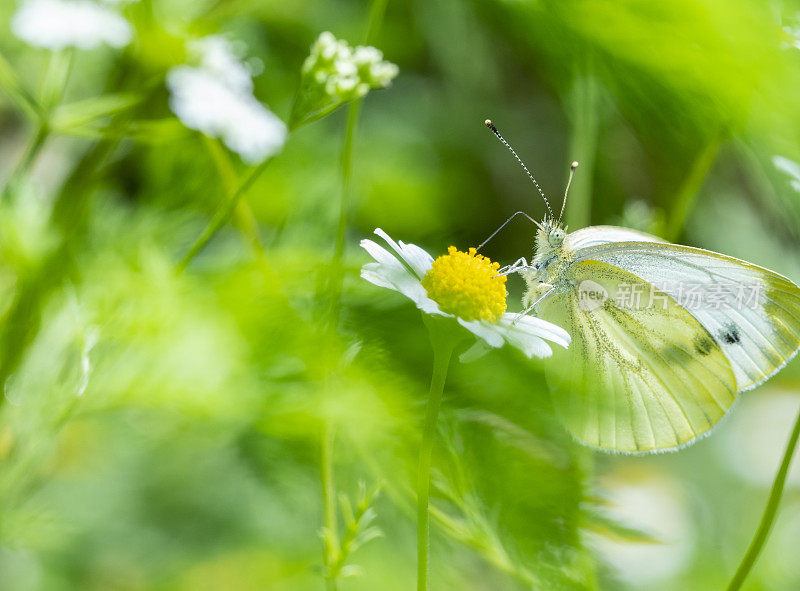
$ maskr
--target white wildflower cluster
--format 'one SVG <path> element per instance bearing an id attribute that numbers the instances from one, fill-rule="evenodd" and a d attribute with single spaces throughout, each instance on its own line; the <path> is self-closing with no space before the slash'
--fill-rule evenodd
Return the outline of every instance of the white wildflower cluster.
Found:
<path id="1" fill-rule="evenodd" d="M 132 36 L 132 27 L 125 18 L 108 5 L 92 0 L 24 0 L 12 18 L 10 24 L 13 34 L 30 45 L 53 50 L 59 50 L 70 47 L 81 49 L 94 49 L 104 44 L 116 48 L 122 48 L 130 43 Z"/>
<path id="2" fill-rule="evenodd" d="M 374 47 L 368 46 L 359 46 L 354 49 L 345 41 L 336 39 L 330 32 L 323 32 L 312 46 L 311 51 L 302 68 L 303 74 L 325 89 L 326 94 L 332 97 L 340 97 L 344 100 L 363 97 L 372 88 L 385 88 L 399 72 L 396 65 L 383 60 L 382 52 Z"/>
<path id="3" fill-rule="evenodd" d="M 394 64 L 384 60 L 382 52 L 371 46 L 360 46 L 353 48 L 345 41 L 336 39 L 330 32 L 323 32 L 312 46 L 310 54 L 302 66 L 302 80 L 300 92 L 292 117 L 293 123 L 297 124 L 310 122 L 325 115 L 346 102 L 363 97 L 372 89 L 386 88 L 397 75 L 400 69 Z"/>
<path id="4" fill-rule="evenodd" d="M 167 75 L 167 83 L 170 93 L 170 107 L 186 127 L 200 131 L 211 137 L 220 138 L 228 148 L 237 153 L 247 164 L 257 164 L 279 152 L 285 143 L 287 132 L 285 124 L 254 97 L 252 74 L 247 65 L 242 62 L 233 44 L 222 36 L 211 36 L 188 43 L 187 47 L 195 65 L 183 65 L 172 68 Z"/>

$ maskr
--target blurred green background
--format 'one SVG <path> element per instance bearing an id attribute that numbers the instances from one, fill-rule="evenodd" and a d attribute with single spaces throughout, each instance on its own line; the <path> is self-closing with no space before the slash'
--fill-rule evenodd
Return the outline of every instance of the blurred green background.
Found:
<path id="1" fill-rule="evenodd" d="M 434 254 L 478 244 L 517 209 L 541 218 L 545 209 L 517 164 L 482 125 L 490 116 L 559 206 L 570 161 L 580 161 L 566 214 L 571 229 L 600 222 L 625 225 L 753 261 L 800 281 L 800 177 L 789 174 L 800 150 L 800 3 L 774 0 L 390 0 L 371 42 L 401 69 L 392 86 L 364 97 L 355 138 L 340 318 L 334 327 L 323 321 L 318 297 L 334 248 L 341 189 L 341 157 L 348 107 L 298 129 L 243 197 L 250 214 L 225 225 L 183 273 L 177 270 L 181 258 L 250 168 L 218 144 L 182 126 L 169 110 L 165 73 L 186 60 L 185 40 L 218 33 L 241 43 L 263 66 L 253 94 L 287 121 L 311 42 L 326 29 L 355 45 L 366 39 L 371 4 L 352 0 L 140 0 L 118 8 L 135 29 L 130 46 L 76 52 L 61 104 L 112 95 L 131 99 L 119 108 L 50 135 L 26 174 L 14 176 L 35 133 L 33 120 L 15 97 L 21 87 L 36 96 L 46 78 L 52 52 L 28 46 L 10 32 L 16 0 L 0 4 L 0 182 L 6 186 L 0 208 L 0 374 L 6 395 L 0 411 L 0 588 L 4 590 L 322 590 L 320 444 L 325 425 L 336 434 L 333 462 L 336 490 L 356 504 L 360 485 L 382 487 L 371 507 L 382 535 L 352 553 L 340 590 L 411 590 L 415 579 L 413 481 L 432 354 L 418 311 L 401 295 L 369 285 L 357 276 L 367 257 L 357 243 L 377 226 Z M 725 588 L 755 530 L 800 399 L 798 361 L 742 400 L 711 436 L 678 453 L 636 458 L 598 454 L 574 444 L 555 420 L 542 374 L 543 364 L 506 347 L 474 363 L 451 367 L 434 461 L 432 589 L 640 589 L 702 591 Z M 774 532 L 745 589 L 800 589 L 800 468 L 794 467 Z M 504 265 L 531 254 L 534 233 L 527 221 L 514 221 L 484 252 Z M 511 303 L 517 310 L 523 283 L 511 278 Z"/>

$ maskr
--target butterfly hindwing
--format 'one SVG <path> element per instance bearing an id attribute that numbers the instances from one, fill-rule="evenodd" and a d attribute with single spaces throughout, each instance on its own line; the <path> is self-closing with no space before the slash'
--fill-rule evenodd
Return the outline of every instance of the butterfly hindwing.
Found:
<path id="1" fill-rule="evenodd" d="M 655 284 L 684 306 L 712 336 L 730 362 L 736 377 L 738 392 L 750 389 L 765 381 L 785 365 L 796 353 L 800 344 L 800 288 L 785 277 L 753 264 L 706 250 L 666 243 L 622 242 L 594 246 L 577 250 L 575 261 L 597 261 L 624 269 L 649 284 Z"/>
<path id="2" fill-rule="evenodd" d="M 540 316 L 561 325 L 572 335 L 572 343 L 567 351 L 558 351 L 548 367 L 548 375 L 557 411 L 567 428 L 580 440 L 590 445 L 609 450 L 636 453 L 675 448 L 707 432 L 719 421 L 736 397 L 737 385 L 733 370 L 720 345 L 701 323 L 667 294 L 650 285 L 637 295 L 647 303 L 654 301 L 655 305 L 632 305 L 624 300 L 624 286 L 643 283 L 639 277 L 607 262 L 586 260 L 570 264 L 567 271 L 570 288 L 558 291 L 540 304 Z"/>

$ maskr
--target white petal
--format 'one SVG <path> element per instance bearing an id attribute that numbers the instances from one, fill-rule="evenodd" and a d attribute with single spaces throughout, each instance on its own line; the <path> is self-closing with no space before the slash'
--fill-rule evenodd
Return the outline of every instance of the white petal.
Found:
<path id="1" fill-rule="evenodd" d="M 371 240 L 367 239 L 360 240 L 360 246 L 366 250 L 376 261 L 382 265 L 386 265 L 403 269 L 405 269 L 397 258 L 384 248 Z"/>
<path id="2" fill-rule="evenodd" d="M 360 244 L 377 262 L 364 265 L 361 273 L 361 277 L 376 285 L 396 290 L 410 299 L 423 311 L 430 314 L 440 314 L 450 316 L 441 311 L 436 303 L 429 298 L 426 291 L 415 276 L 391 253 L 371 240 L 363 239 Z"/>
<path id="3" fill-rule="evenodd" d="M 404 253 L 404 258 L 420 277 L 424 277 L 431 268 L 434 260 L 432 256 L 419 246 L 412 244 L 400 241 L 399 244 Z"/>
<path id="4" fill-rule="evenodd" d="M 450 318 L 454 318 L 454 315 L 445 312 L 441 310 L 438 304 L 433 300 L 429 298 L 426 293 L 425 297 L 416 302 L 418 308 L 422 311 L 429 314 L 435 314 Z"/>
<path id="5" fill-rule="evenodd" d="M 414 271 L 417 275 L 419 279 L 422 279 L 430 268 L 433 261 L 432 257 L 422 249 L 412 244 L 404 244 L 401 242 L 399 246 L 387 233 L 380 228 L 376 228 L 374 233 L 383 238 L 390 246 Z"/>
<path id="6" fill-rule="evenodd" d="M 498 322 L 499 325 L 504 326 L 516 332 L 520 332 L 551 341 L 565 348 L 569 346 L 571 338 L 568 332 L 562 328 L 554 324 L 539 318 L 527 315 L 520 317 L 515 313 L 506 313 Z"/>
<path id="7" fill-rule="evenodd" d="M 378 286 L 393 289 L 401 293 L 410 299 L 419 307 L 424 302 L 429 299 L 426 292 L 417 279 L 410 274 L 397 260 L 392 258 L 395 264 L 369 263 L 362 268 L 361 277 Z M 387 256 L 391 256 L 387 252 Z"/>
<path id="8" fill-rule="evenodd" d="M 546 358 L 552 356 L 552 348 L 542 339 L 536 336 L 527 334 L 521 331 L 513 330 L 506 334 L 506 338 L 509 344 L 519 349 L 529 358 L 533 357 Z"/>
<path id="9" fill-rule="evenodd" d="M 496 348 L 501 347 L 504 343 L 504 338 L 495 330 L 495 326 L 487 322 L 479 320 L 473 321 L 467 321 L 459 317 L 457 322 L 485 341 L 489 345 Z"/>
<path id="10" fill-rule="evenodd" d="M 377 286 L 391 289 L 395 289 L 395 286 L 390 282 L 388 280 L 381 271 L 382 267 L 379 263 L 368 263 L 363 266 L 361 272 L 361 277 Z"/>

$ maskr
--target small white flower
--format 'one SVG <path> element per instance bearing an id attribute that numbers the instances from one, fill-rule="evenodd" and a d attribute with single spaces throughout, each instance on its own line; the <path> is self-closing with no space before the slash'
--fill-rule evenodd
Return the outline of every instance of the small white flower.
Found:
<path id="1" fill-rule="evenodd" d="M 252 95 L 253 85 L 249 70 L 236 55 L 232 44 L 224 38 L 213 36 L 190 43 L 189 50 L 199 54 L 200 67 L 184 65 L 172 68 L 167 75 L 167 85 L 170 91 L 170 107 L 186 127 L 203 132 L 207 135 L 220 138 L 228 148 L 239 154 L 244 161 L 250 164 L 258 164 L 280 151 L 286 141 L 287 131 L 285 124 Z"/>
<path id="2" fill-rule="evenodd" d="M 363 266 L 360 276 L 375 285 L 395 290 L 412 300 L 424 313 L 452 318 L 480 339 L 478 346 L 500 347 L 506 342 L 519 349 L 528 357 L 550 357 L 552 350 L 546 340 L 567 348 L 571 340 L 569 334 L 560 327 L 538 318 L 505 312 L 505 280 L 495 276 L 497 265 L 478 255 L 471 248 L 469 253 L 458 252 L 452 246 L 449 254 L 437 259 L 438 268 L 434 270 L 434 259 L 425 251 L 416 245 L 395 242 L 380 227 L 374 232 L 386 241 L 396 255 L 371 240 L 362 240 L 361 245 L 376 261 Z M 461 293 L 449 293 L 440 303 L 434 299 L 437 295 L 435 287 L 447 283 L 453 273 Z M 445 311 L 441 307 L 449 308 L 457 301 L 455 313 Z M 423 286 L 423 282 L 434 287 L 430 291 Z"/>
<path id="3" fill-rule="evenodd" d="M 358 79 L 354 77 L 350 78 L 342 78 L 336 81 L 335 87 L 337 92 L 343 93 L 352 91 L 358 83 Z"/>
<path id="4" fill-rule="evenodd" d="M 314 47 L 316 51 L 312 50 L 312 53 L 318 53 L 327 61 L 333 60 L 339 48 L 338 42 L 333 34 L 329 32 L 323 32 L 319 37 Z"/>
<path id="5" fill-rule="evenodd" d="M 71 47 L 82 49 L 93 49 L 105 44 L 115 48 L 121 48 L 127 45 L 132 37 L 132 28 L 125 18 L 107 6 L 88 0 L 26 0 L 12 16 L 10 27 L 15 36 L 33 46 L 56 50 Z"/>
<path id="6" fill-rule="evenodd" d="M 334 65 L 335 70 L 337 75 L 343 77 L 354 77 L 357 75 L 358 69 L 353 61 L 350 61 L 341 59 L 337 59 Z"/>
<path id="7" fill-rule="evenodd" d="M 371 65 L 369 69 L 370 77 L 373 79 L 374 83 L 380 86 L 386 86 L 398 75 L 399 71 L 398 67 L 395 64 L 387 62 L 378 62 Z"/>
<path id="8" fill-rule="evenodd" d="M 353 55 L 353 62 L 359 67 L 379 62 L 383 60 L 383 55 L 381 51 L 374 47 L 370 46 L 358 46 Z"/>
<path id="9" fill-rule="evenodd" d="M 360 83 L 356 88 L 355 92 L 357 97 L 360 98 L 364 96 L 369 92 L 370 88 L 369 84 L 365 83 Z"/>
<path id="10" fill-rule="evenodd" d="M 341 105 L 364 96 L 372 89 L 385 89 L 398 74 L 399 70 L 397 66 L 384 60 L 382 52 L 374 47 L 368 46 L 360 46 L 353 48 L 344 40 L 337 40 L 330 32 L 323 32 L 312 45 L 310 54 L 303 63 L 301 88 L 290 119 L 292 126 L 311 122 L 329 113 Z"/>
<path id="11" fill-rule="evenodd" d="M 250 93 L 253 91 L 252 73 L 246 64 L 242 62 L 233 43 L 224 37 L 217 35 L 213 35 L 189 42 L 188 47 L 190 54 L 196 55 L 199 59 L 201 67 L 217 77 L 223 84 L 233 90 Z"/>

